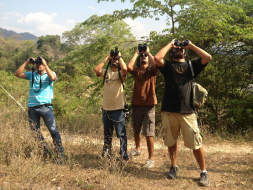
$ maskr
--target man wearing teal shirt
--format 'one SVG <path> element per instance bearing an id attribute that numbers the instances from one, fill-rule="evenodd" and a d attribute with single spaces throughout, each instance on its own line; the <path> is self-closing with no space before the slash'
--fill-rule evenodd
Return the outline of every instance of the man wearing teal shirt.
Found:
<path id="1" fill-rule="evenodd" d="M 50 153 L 48 144 L 46 143 L 44 138 L 40 130 L 40 116 L 43 119 L 53 139 L 53 141 L 57 155 L 56 162 L 57 164 L 61 164 L 64 159 L 64 150 L 59 132 L 58 132 L 56 124 L 54 115 L 52 110 L 53 88 L 53 84 L 56 79 L 56 75 L 48 66 L 48 60 L 43 57 L 38 57 L 37 59 L 33 58 L 30 58 L 22 65 L 15 71 L 15 76 L 24 79 L 29 80 L 30 85 L 29 89 L 28 108 L 28 115 L 29 121 L 31 128 L 35 133 L 35 138 L 42 142 L 44 150 L 44 156 Z M 30 64 L 36 64 L 36 72 L 24 72 L 25 67 Z"/>

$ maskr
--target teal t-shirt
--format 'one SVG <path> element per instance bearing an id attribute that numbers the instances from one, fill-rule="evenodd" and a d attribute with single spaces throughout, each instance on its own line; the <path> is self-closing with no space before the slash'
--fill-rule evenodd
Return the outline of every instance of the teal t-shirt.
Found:
<path id="1" fill-rule="evenodd" d="M 26 80 L 29 80 L 30 83 L 29 88 L 29 92 L 28 103 L 27 107 L 32 107 L 45 104 L 51 104 L 54 95 L 53 94 L 53 85 L 54 81 L 51 81 L 47 73 L 48 72 L 46 72 L 41 75 L 39 75 L 37 71 L 33 73 L 34 80 L 33 87 L 32 84 L 32 72 L 25 72 L 26 76 L 27 76 Z M 40 79 L 41 81 L 41 90 L 40 87 Z M 55 72 L 53 72 L 55 75 L 56 76 Z"/>

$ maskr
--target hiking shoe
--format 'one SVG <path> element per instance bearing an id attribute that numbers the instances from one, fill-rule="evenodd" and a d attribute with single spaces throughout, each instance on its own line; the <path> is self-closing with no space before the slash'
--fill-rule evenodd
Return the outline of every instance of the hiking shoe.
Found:
<path id="1" fill-rule="evenodd" d="M 131 156 L 140 156 L 141 155 L 141 151 L 136 151 L 138 150 L 134 149 L 128 154 Z"/>
<path id="2" fill-rule="evenodd" d="M 173 166 L 171 166 L 170 170 L 167 176 L 167 178 L 172 179 L 174 179 L 176 176 L 178 172 L 178 168 Z"/>
<path id="3" fill-rule="evenodd" d="M 206 173 L 200 173 L 200 182 L 199 182 L 201 186 L 205 186 L 206 187 L 210 185 L 209 180 L 208 174 Z"/>
<path id="4" fill-rule="evenodd" d="M 152 169 L 150 168 L 154 167 L 154 161 L 153 161 L 149 159 L 146 161 L 146 163 L 144 167 L 148 169 Z"/>

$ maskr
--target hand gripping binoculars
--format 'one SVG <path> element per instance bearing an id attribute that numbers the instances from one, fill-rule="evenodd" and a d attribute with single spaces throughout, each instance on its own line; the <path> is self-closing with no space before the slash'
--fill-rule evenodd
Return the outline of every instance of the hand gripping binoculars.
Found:
<path id="1" fill-rule="evenodd" d="M 42 64 L 42 59 L 43 58 L 39 57 L 38 58 L 34 60 L 33 58 L 30 58 L 29 61 L 30 62 L 34 64 Z"/>
<path id="2" fill-rule="evenodd" d="M 174 45 L 177 46 L 183 46 L 184 47 L 188 45 L 189 44 L 189 40 L 186 39 L 186 40 L 182 42 L 177 39 L 174 40 Z"/>

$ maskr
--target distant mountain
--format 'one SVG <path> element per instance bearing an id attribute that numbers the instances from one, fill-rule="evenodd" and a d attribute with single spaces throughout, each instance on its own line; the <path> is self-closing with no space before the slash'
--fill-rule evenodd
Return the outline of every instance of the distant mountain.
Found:
<path id="1" fill-rule="evenodd" d="M 38 37 L 34 35 L 27 32 L 23 33 L 17 33 L 11 30 L 8 30 L 0 28 L 0 35 L 1 35 L 8 38 L 9 37 L 13 35 L 18 35 L 21 37 L 16 39 L 20 40 L 37 40 L 38 38 Z"/>

